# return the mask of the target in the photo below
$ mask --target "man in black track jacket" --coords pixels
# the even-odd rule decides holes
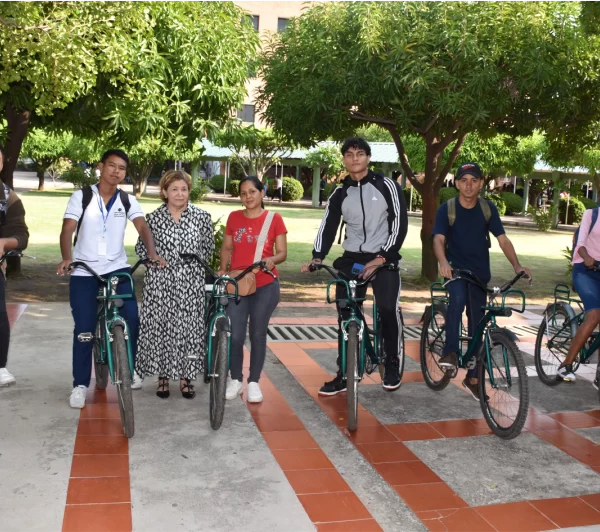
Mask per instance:
[[[320,263],[327,255],[335,239],[342,216],[345,223],[345,237],[342,245],[344,254],[333,262],[332,266],[351,277],[354,264],[365,265],[360,276],[365,276],[375,267],[385,263],[397,263],[400,259],[399,251],[406,236],[408,223],[406,206],[401,188],[398,183],[388,178],[374,173],[368,169],[371,153],[369,144],[363,138],[349,138],[342,145],[343,162],[349,174],[329,197],[324,216],[314,243],[312,263]],[[400,294],[400,275],[396,272],[381,270],[372,282],[373,291],[382,320],[384,347],[386,358],[383,388],[390,391],[398,389],[400,385],[399,367],[403,353],[401,342],[401,323],[398,309]],[[319,393],[323,395],[335,395],[346,390],[346,381],[338,368],[338,374],[332,381],[324,384]],[[345,289],[338,284],[336,299],[344,297]],[[338,308],[340,322],[349,312]],[[364,297],[367,288],[357,290],[357,297]],[[311,263],[302,266],[302,271],[307,272]]]

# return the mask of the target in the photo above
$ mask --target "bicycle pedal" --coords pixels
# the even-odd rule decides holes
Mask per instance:
[[[89,342],[93,340],[94,339],[94,335],[93,334],[88,332],[89,333],[80,333],[77,337],[78,341],[81,342]]]

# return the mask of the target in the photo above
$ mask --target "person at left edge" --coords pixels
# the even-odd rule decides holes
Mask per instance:
[[[144,214],[136,198],[121,191],[117,186],[124,180],[129,159],[125,151],[112,149],[104,153],[99,164],[100,176],[98,183],[90,188],[94,196],[83,211],[83,190],[78,190],[71,196],[65,212],[60,239],[62,259],[57,269],[57,275],[63,275],[67,272],[69,264],[75,261],[84,262],[104,278],[116,272],[126,272],[130,271],[124,245],[124,238],[127,220],[131,220],[148,250],[148,257],[158,262],[161,267],[165,265],[164,260],[157,255],[152,234],[146,223]],[[75,324],[73,339],[73,388],[70,398],[70,407],[83,409],[91,377],[93,344],[89,342],[78,342],[78,334],[86,332],[94,332],[97,309],[97,295],[100,287],[98,281],[85,270],[75,269],[72,273],[69,284],[70,304]],[[137,346],[139,321],[137,301],[133,298],[124,300],[122,314],[128,323],[132,345]],[[141,381],[135,374],[132,389],[141,388]],[[123,283],[119,288],[119,293],[127,293],[130,287]],[[73,235],[77,229],[76,242],[73,250]],[[123,204],[124,198],[129,200],[129,208]]]

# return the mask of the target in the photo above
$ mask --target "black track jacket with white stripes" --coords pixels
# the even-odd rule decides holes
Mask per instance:
[[[400,258],[399,252],[407,233],[408,221],[406,205],[403,193],[398,183],[391,179],[370,171],[361,181],[355,181],[348,175],[341,186],[337,187],[329,197],[324,216],[314,243],[313,258],[325,259],[335,239],[342,215],[346,225],[346,233],[342,246],[344,250],[353,253],[380,254],[389,262],[397,262]]]

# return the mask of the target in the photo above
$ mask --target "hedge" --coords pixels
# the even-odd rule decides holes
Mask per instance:
[[[302,199],[304,193],[304,189],[300,181],[299,181],[294,178],[284,177],[282,190],[283,196],[283,201],[296,201]]]
[[[496,194],[490,194],[485,198],[487,199],[496,206],[497,209],[500,216],[506,215],[505,214],[507,209],[506,204],[500,195]]]
[[[231,195],[233,197],[239,197],[239,194],[240,180],[233,180],[228,183],[228,191]]]
[[[325,199],[328,199],[329,197],[338,186],[339,184],[335,182],[331,183],[327,183],[325,187],[324,192]]]
[[[414,186],[412,189],[413,190],[412,205],[412,210],[414,211],[422,209],[422,198],[420,194]],[[405,198],[407,209],[411,208],[410,205],[411,188],[404,188],[403,191]]]
[[[583,203],[579,199],[575,198],[571,198],[569,201],[568,218],[567,223],[568,225],[579,224],[586,209]],[[559,201],[559,222],[565,225],[565,218],[567,203],[567,199],[562,197]]]
[[[224,190],[224,186],[225,176],[220,174],[216,174],[210,181],[210,187],[216,192],[223,192]]]
[[[509,192],[502,192],[500,195],[506,206],[506,214],[509,215],[518,214],[522,212],[523,208],[523,198],[515,193]]]
[[[444,187],[440,189],[440,204],[444,203],[450,199],[458,196],[459,194],[455,187]]]

